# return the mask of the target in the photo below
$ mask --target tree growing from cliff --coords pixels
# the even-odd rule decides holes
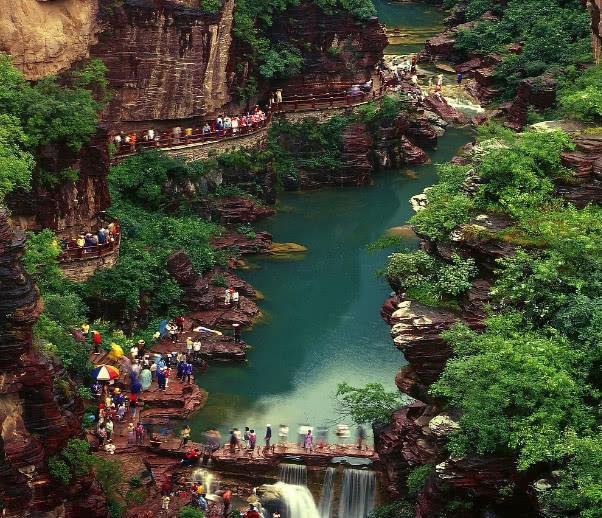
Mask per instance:
[[[8,193],[18,188],[28,190],[30,186],[31,176],[34,165],[34,158],[26,149],[28,145],[28,140],[26,134],[21,128],[19,120],[14,116],[0,113],[0,205]]]
[[[404,404],[404,400],[398,392],[387,392],[381,384],[367,384],[366,386],[357,388],[345,383],[340,383],[337,387],[336,395],[338,407],[338,414],[343,418],[349,418],[356,424],[382,424],[387,423],[390,419],[392,414]]]

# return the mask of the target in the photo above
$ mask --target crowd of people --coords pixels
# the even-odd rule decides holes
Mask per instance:
[[[101,226],[95,233],[87,232],[80,233],[77,237],[60,239],[59,246],[64,253],[72,250],[81,250],[82,254],[91,252],[98,247],[101,247],[116,242],[119,237],[119,224],[116,222],[111,222],[107,227]]]
[[[161,132],[151,128],[139,133],[132,132],[128,133],[121,132],[113,137],[112,142],[117,152],[124,152],[135,151],[141,143],[145,146],[155,146],[183,144],[204,139],[219,139],[229,136],[234,136],[240,133],[244,133],[264,127],[269,115],[256,105],[251,111],[238,115],[221,114],[213,120],[206,121],[202,126],[176,126],[168,130]],[[272,110],[272,104],[269,105],[268,112]]]

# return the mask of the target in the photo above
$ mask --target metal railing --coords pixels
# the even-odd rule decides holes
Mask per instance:
[[[120,238],[120,234],[118,233],[114,236],[114,240],[101,244],[90,246],[67,248],[62,251],[58,258],[59,262],[64,263],[90,259],[112,254],[119,246]]]
[[[161,133],[158,138],[150,141],[138,140],[132,144],[122,143],[115,152],[114,158],[122,158],[133,154],[141,150],[172,148],[201,143],[211,143],[234,139],[254,134],[268,127],[274,113],[317,110],[355,106],[378,99],[383,95],[387,86],[383,84],[378,88],[367,92],[361,91],[356,94],[349,94],[348,92],[328,93],[317,95],[290,95],[280,103],[272,104],[265,120],[236,128],[230,128],[205,132],[200,127],[193,128],[190,135],[173,135],[173,130]]]

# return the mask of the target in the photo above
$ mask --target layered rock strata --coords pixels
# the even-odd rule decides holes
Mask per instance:
[[[32,347],[32,328],[43,308],[38,291],[25,271],[21,262],[24,244],[24,235],[14,233],[10,226],[5,212],[0,213],[0,311],[4,318],[0,322],[0,492],[2,499],[4,516],[22,517],[59,507],[65,516],[82,516],[77,513],[84,509],[89,516],[105,516],[104,499],[99,494],[99,488],[92,480],[84,477],[66,491],[61,490],[50,476],[46,464],[47,459],[64,447],[68,439],[80,435],[83,404],[76,394],[75,387],[63,370],[55,366],[52,361],[39,355]],[[91,497],[87,504],[84,497],[87,493]]]

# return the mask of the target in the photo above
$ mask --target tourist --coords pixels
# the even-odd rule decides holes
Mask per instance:
[[[133,393],[130,393],[129,398],[129,402],[131,419],[136,417],[137,397],[137,394]]]
[[[144,428],[143,424],[139,421],[135,428],[136,444],[143,445],[144,443]]]
[[[196,361],[200,360],[201,350],[201,344],[200,340],[196,340],[198,341],[193,342],[193,353],[192,358]]]
[[[249,435],[249,448],[252,452],[255,449],[257,437],[257,434],[256,434],[254,429],[251,429]]]
[[[158,365],[157,372],[157,377],[158,389],[161,391],[165,390],[165,376],[164,374],[165,370],[165,366],[160,364]]]
[[[224,507],[223,514],[223,518],[230,518],[231,505],[232,493],[230,489],[226,489],[228,490],[225,490],[222,497],[223,499]]]
[[[313,437],[311,429],[309,429],[306,434],[304,440],[304,449],[306,453],[311,453],[313,449]]]
[[[110,442],[113,433],[114,427],[114,426],[113,422],[109,416],[105,423],[106,437]]]
[[[192,136],[193,130],[191,127],[188,127],[184,129],[184,137],[186,142],[188,143],[190,140]]]
[[[185,319],[183,315],[182,317],[181,315],[176,317],[175,322],[179,332],[184,332]]]
[[[358,450],[360,450],[361,451],[366,440],[366,432],[363,426],[359,425],[357,429]]]
[[[184,367],[184,378],[189,385],[191,383],[191,379],[193,368],[191,363],[187,360]]]
[[[200,455],[197,448],[196,450],[196,448],[191,451],[187,453],[181,461],[180,464],[185,467],[189,467],[197,463],[200,457]]]
[[[460,71],[457,75],[457,84],[460,85],[461,85],[463,79],[463,75]]]
[[[242,441],[242,435],[241,431],[237,428],[234,428],[234,434],[236,441],[236,446],[239,451],[241,449]]]
[[[272,433],[271,424],[267,424],[266,427],[266,431],[264,439],[265,439],[265,446],[267,450],[270,446],[271,439],[272,437]]]
[[[436,81],[436,87],[438,91],[440,91],[442,86],[443,80],[443,74],[438,74]]]
[[[140,382],[142,386],[142,390],[148,390],[150,387],[152,383],[152,374],[150,370],[150,368],[146,367],[141,371],[140,378]]]
[[[106,239],[105,230],[106,229],[102,228],[98,230],[97,234],[98,244],[101,245],[105,244],[106,243]]]
[[[165,380],[164,385],[164,390],[166,389],[169,383],[169,378],[171,374],[171,368],[167,366],[166,366],[163,372],[164,380]]]
[[[178,143],[180,142],[180,138],[182,131],[181,127],[177,126],[172,129],[172,135],[173,141],[174,143]]]
[[[184,368],[185,362],[182,358],[177,364],[176,369],[176,378],[180,380],[184,379],[183,378]]]
[[[126,407],[125,402],[123,402],[118,406],[117,413],[117,417],[119,422],[122,422],[124,418],[126,411]]]
[[[178,328],[176,324],[172,321],[170,320],[166,327],[166,329],[173,343],[177,343],[178,332]]]
[[[231,120],[231,125],[233,134],[235,134],[238,132],[239,124],[239,118],[235,116]]]
[[[225,289],[224,298],[224,302],[225,306],[229,306],[231,302],[231,293],[229,288],[227,288]]]
[[[154,361],[150,366],[149,371],[150,369],[152,381],[153,380],[157,377],[157,365]]]
[[[241,326],[239,323],[235,323],[231,326],[233,327],[234,335],[234,342],[236,343],[240,343],[241,341]]]
[[[168,495],[164,495],[161,499],[161,509],[165,511],[166,513],[167,514],[169,510],[170,498]]]
[[[180,434],[181,439],[180,443],[179,448],[181,448],[187,444],[190,438],[191,428],[187,425],[185,425],[181,431]]]
[[[187,337],[186,341],[186,345],[187,355],[189,357],[191,356],[193,349],[193,342],[192,337]]]
[[[96,382],[91,386],[91,389],[93,393],[96,398],[100,397],[102,392],[102,386],[98,381],[94,381]]]
[[[224,124],[222,116],[218,116],[216,120],[216,130],[221,136],[224,128]]]
[[[119,134],[118,134],[113,137],[113,142],[115,146],[119,149],[122,143],[122,136]]]
[[[243,440],[244,448],[248,450],[249,444],[250,433],[250,429],[249,427],[245,427],[245,428],[242,439]]]
[[[135,431],[135,426],[134,424],[131,420],[128,424],[127,429],[127,440],[128,444],[135,444],[136,440]]]
[[[99,348],[99,347],[102,343],[102,339],[99,331],[95,330],[93,331],[92,332],[92,340],[94,347],[94,354],[98,355],[99,353],[100,355]]]
[[[283,101],[283,93],[282,89],[277,89],[275,93],[276,100],[276,104],[280,105]]]
[[[282,424],[280,425],[279,426],[279,443],[282,447],[286,444],[289,432],[289,428],[286,424]]]
[[[240,308],[240,295],[238,291],[236,290],[235,289],[232,293],[232,298],[231,296],[232,302],[232,303],[236,308]]]
[[[249,506],[249,510],[244,514],[245,518],[262,518],[258,511],[257,511],[253,505],[254,504],[250,504]]]
[[[411,81],[414,86],[417,86],[418,84],[418,78],[416,74],[413,74],[411,77]]]
[[[206,122],[202,129],[202,133],[204,136],[208,136],[210,134],[211,130],[211,129],[210,125]]]
[[[235,452],[237,445],[237,439],[233,430],[230,431],[229,445],[230,451],[233,454]]]
[[[208,507],[207,500],[205,499],[206,495],[204,492],[197,497],[197,502],[199,507],[203,512],[207,511]]]
[[[141,370],[141,367],[138,361],[139,360],[134,360],[133,364],[131,366],[131,373],[135,376],[136,380],[140,374]]]
[[[99,421],[99,424],[97,430],[97,435],[99,442],[99,447],[103,447],[102,446],[104,442],[107,437],[107,432],[105,427],[105,423]]]

